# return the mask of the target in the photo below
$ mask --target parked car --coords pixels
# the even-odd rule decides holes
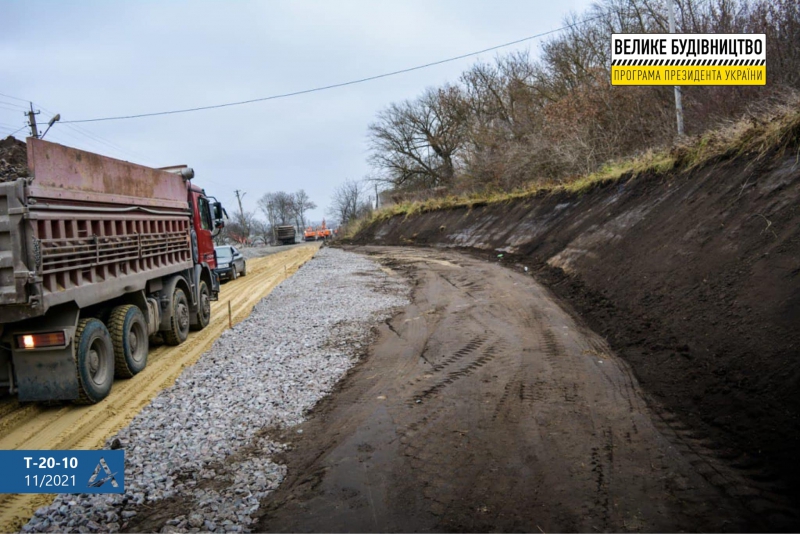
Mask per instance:
[[[216,246],[215,250],[217,267],[215,271],[221,279],[227,279],[234,280],[240,276],[246,276],[246,262],[244,256],[234,246]]]

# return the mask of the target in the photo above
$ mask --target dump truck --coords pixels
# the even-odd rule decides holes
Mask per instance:
[[[99,402],[109,394],[115,377],[132,377],[146,367],[150,336],[159,335],[168,345],[177,345],[186,340],[190,330],[200,330],[210,323],[210,301],[218,298],[219,288],[212,235],[223,226],[223,206],[191,181],[195,172],[184,165],[161,171],[29,137],[27,141],[27,176],[0,182],[0,393],[16,394],[21,401],[69,400],[86,404]]]
[[[281,226],[277,226],[276,230],[276,235],[277,241],[284,245],[293,244],[296,242],[296,231],[294,226],[288,225],[283,225]]]

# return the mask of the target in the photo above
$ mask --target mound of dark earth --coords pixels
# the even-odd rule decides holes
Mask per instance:
[[[360,244],[457,246],[518,269],[525,267],[564,300],[631,365],[650,402],[674,412],[686,432],[703,441],[725,463],[796,502],[800,492],[800,394],[800,166],[795,147],[785,153],[716,162],[691,172],[629,177],[579,193],[558,192],[510,202],[400,216],[368,226],[353,240]],[[757,494],[743,497],[754,511],[770,512]]]
[[[27,165],[27,151],[25,143],[16,139],[9,135],[7,138],[0,140],[0,182],[11,181],[21,177],[29,176],[29,171]]]

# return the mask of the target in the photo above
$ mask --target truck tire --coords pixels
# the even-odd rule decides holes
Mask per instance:
[[[199,295],[198,310],[195,323],[190,326],[191,330],[196,331],[202,330],[209,324],[211,315],[210,302],[210,292],[207,283],[201,280],[199,287]]]
[[[237,279],[238,277],[238,273],[235,264],[231,264],[231,271],[230,280],[232,281]]]
[[[163,332],[164,341],[169,345],[175,346],[180,344],[187,339],[189,333],[190,323],[190,310],[188,301],[184,291],[179,287],[174,288],[170,309],[170,326],[167,330]]]
[[[114,308],[109,317],[107,324],[113,345],[115,361],[115,377],[120,378],[130,378],[140,372],[146,367],[149,345],[148,330],[144,316],[138,306],[132,305],[123,305]]]
[[[243,262],[243,266],[241,274],[241,276],[246,276],[247,272],[247,269],[246,262]]]
[[[105,398],[109,393],[113,384],[114,372],[114,353],[112,341],[109,333],[103,322],[95,318],[87,318],[79,321],[75,336],[76,371],[78,376],[79,386],[79,398],[74,401],[78,404],[94,404]]]

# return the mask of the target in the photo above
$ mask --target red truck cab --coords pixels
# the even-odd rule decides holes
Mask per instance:
[[[214,220],[221,220],[223,216],[216,217],[212,210],[220,204],[212,203],[210,197],[206,196],[205,191],[197,185],[191,184],[189,192],[190,200],[194,212],[193,225],[197,238],[198,260],[207,264],[212,270],[216,268],[216,261],[214,251],[213,235],[216,230]]]

